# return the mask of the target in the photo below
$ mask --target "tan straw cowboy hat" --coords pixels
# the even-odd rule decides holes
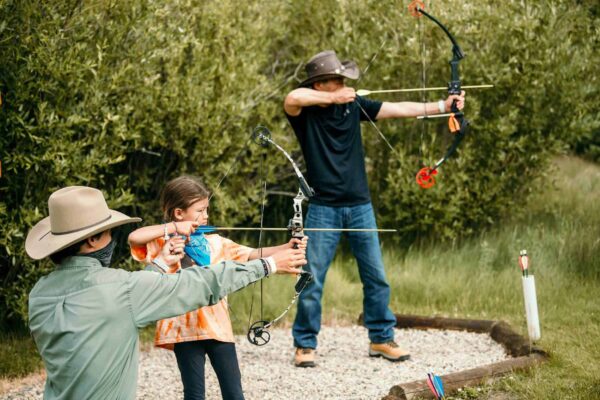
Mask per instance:
[[[360,72],[357,64],[353,61],[340,61],[334,50],[326,50],[315,55],[309,60],[305,67],[307,78],[298,85],[301,87],[305,87],[317,81],[337,77],[342,77],[355,80],[359,78]]]
[[[141,221],[141,218],[131,218],[117,211],[109,209],[101,191],[93,188],[81,186],[71,186],[59,190],[51,194],[48,201],[49,216],[37,223],[30,231],[26,239],[25,248],[28,255],[34,259],[42,259],[84,239],[101,232],[124,224]]]

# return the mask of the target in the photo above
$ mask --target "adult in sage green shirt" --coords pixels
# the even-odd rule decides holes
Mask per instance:
[[[38,281],[29,296],[29,319],[31,332],[45,364],[47,375],[44,399],[135,399],[140,344],[137,330],[157,320],[183,314],[198,307],[217,303],[224,296],[273,273],[300,273],[299,267],[306,263],[304,251],[300,249],[287,249],[266,259],[260,259],[247,263],[225,262],[207,267],[192,267],[175,274],[162,274],[151,271],[128,272],[123,270],[108,268],[114,245],[111,235],[111,228],[140,220],[109,209],[101,192],[90,187],[67,187],[54,192],[48,200],[49,216],[34,226],[27,236],[26,251],[34,260],[49,257],[57,264],[57,269]],[[158,271],[178,261],[183,255],[184,240],[176,236],[166,243],[160,256],[152,262]]]

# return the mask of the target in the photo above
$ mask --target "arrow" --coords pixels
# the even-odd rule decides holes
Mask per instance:
[[[201,226],[196,229],[196,232],[209,233],[219,231],[289,231],[290,229],[282,227],[225,227],[205,226]],[[330,231],[353,232],[397,232],[397,229],[374,229],[348,228],[304,228],[304,231],[324,231],[322,232]]]
[[[448,90],[448,87],[431,87],[429,88],[419,88],[399,89],[377,90],[371,90],[361,89],[356,91],[357,96],[367,96],[371,94],[380,93],[400,93],[414,92],[427,91]],[[491,84],[485,84],[481,85],[462,86],[461,89],[475,89],[492,88],[495,86]]]
[[[522,275],[525,277],[529,276],[528,275],[529,260],[528,257],[527,252],[526,250],[522,250],[520,251],[519,260],[519,265],[522,271]]]
[[[417,116],[416,119],[427,119],[438,118],[454,116],[456,114],[454,113],[446,113],[442,114],[438,114],[426,115]]]
[[[445,395],[442,381],[440,377],[436,375],[434,375],[434,385],[441,399],[443,399]]]
[[[427,383],[432,393],[435,397],[436,400],[444,399],[445,394],[444,393],[443,384],[441,378],[433,373],[428,373],[427,376]]]

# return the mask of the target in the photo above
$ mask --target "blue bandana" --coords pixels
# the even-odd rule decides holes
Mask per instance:
[[[202,266],[206,266],[210,264],[210,250],[207,239],[205,237],[203,232],[199,229],[190,235],[190,241],[186,245],[184,251],[197,265]]]
[[[112,257],[116,244],[115,238],[112,238],[109,244],[103,248],[100,249],[93,252],[88,253],[84,254],[77,254],[81,256],[91,257],[96,259],[100,262],[103,267],[108,268],[110,265]]]

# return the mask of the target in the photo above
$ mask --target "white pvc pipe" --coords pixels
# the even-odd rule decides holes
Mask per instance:
[[[538,341],[541,337],[536,292],[534,276],[530,275],[531,276],[522,276],[525,309],[528,329],[528,334],[531,341]]]

